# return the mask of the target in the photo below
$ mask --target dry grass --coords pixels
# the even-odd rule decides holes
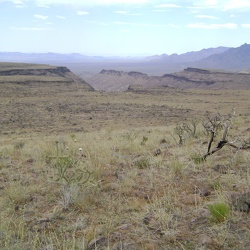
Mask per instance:
[[[21,84],[24,83],[26,84],[30,82],[50,82],[67,82],[67,79],[63,78],[65,77],[60,77],[42,76],[34,76],[30,75],[32,76],[1,76],[0,79],[0,84],[3,83],[7,83],[5,82],[11,83],[15,82],[14,83],[18,81],[20,85]]]
[[[232,108],[236,108],[237,114],[249,117],[249,91],[225,91],[165,90],[154,92],[109,94],[87,91],[83,84],[68,84],[60,82],[58,83],[31,83],[28,85],[1,83],[0,103],[1,105],[0,113],[1,125],[0,123],[2,133],[8,135],[15,133],[41,133],[45,134],[69,132],[69,133],[93,131],[101,129],[111,130],[116,129],[137,128],[143,126],[163,126],[177,123],[184,120],[202,117],[207,110],[213,112],[229,113]]]
[[[159,91],[109,94],[88,91],[80,84],[46,84],[32,83],[28,85],[2,83],[1,87],[0,100],[1,129],[0,144],[0,249],[113,249],[149,249],[249,249],[250,240],[250,218],[245,200],[249,202],[250,190],[249,151],[238,151],[226,146],[205,161],[200,160],[207,150],[208,139],[204,134],[201,124],[205,111],[227,113],[236,107],[237,117],[229,134],[230,141],[236,138],[248,139],[250,126],[249,111],[249,91],[164,90]],[[195,119],[199,121],[196,137],[185,138],[183,145],[178,145],[178,138],[175,132],[175,126]],[[230,206],[230,212],[216,220],[208,209],[218,203]]]
[[[14,70],[18,69],[18,70],[22,69],[26,70],[24,69],[53,69],[57,67],[46,64],[39,64],[23,63],[13,63],[9,62],[9,63],[4,62],[0,62],[0,72],[3,71],[10,70]]]
[[[229,148],[224,148],[217,154],[210,157],[204,162],[197,162],[194,156],[201,155],[206,152],[206,146],[202,143],[207,139],[200,131],[198,138],[188,139],[183,146],[178,146],[174,140],[174,127],[165,127],[111,131],[103,130],[98,132],[78,133],[72,135],[23,138],[16,137],[3,141],[0,148],[1,158],[1,211],[1,222],[0,226],[1,240],[1,249],[198,249],[203,246],[212,249],[248,249],[250,236],[250,219],[247,213],[239,211],[233,207],[231,197],[249,192],[250,179],[248,166],[249,160],[249,152],[243,151],[234,152]],[[74,163],[68,165],[65,175],[71,176],[86,170],[92,173],[90,179],[85,183],[75,179],[71,182],[65,182],[58,177],[58,170],[54,164],[58,153],[65,159],[74,159]],[[208,207],[219,202],[230,205],[230,215],[220,221],[214,221]],[[243,129],[242,134],[249,124],[240,119]],[[154,153],[158,149],[162,150],[158,154]],[[235,129],[231,133],[238,133]]]

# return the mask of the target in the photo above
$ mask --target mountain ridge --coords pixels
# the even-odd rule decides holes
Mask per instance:
[[[214,48],[210,48],[204,49],[197,51],[192,51],[181,54],[177,54],[175,53],[170,55],[164,54],[160,55],[156,55],[149,57],[147,57],[147,60],[161,61],[167,63],[184,63],[196,61],[207,57],[214,54],[219,54],[224,52],[228,50],[231,47],[226,47],[221,46]]]
[[[231,48],[222,53],[218,54],[214,54],[200,60],[196,63],[193,64],[194,67],[198,66],[204,68],[215,68],[227,70],[243,70],[250,69],[250,44],[245,43],[239,47],[235,48]]]
[[[233,72],[241,71],[248,72],[250,69],[250,45],[246,43],[236,48],[222,46],[215,48],[211,48],[188,52],[178,55],[179,54],[166,55],[168,54],[156,55],[149,57],[112,57],[92,56],[88,56],[77,53],[66,54],[54,53],[31,53],[9,52],[0,52],[0,61],[9,62],[41,63],[44,63],[58,66],[58,65],[67,67],[74,73],[80,76],[84,79],[89,78],[99,73],[102,69],[107,68],[126,72],[135,71],[145,73],[152,76],[156,75],[160,76],[164,74],[178,72],[188,67],[199,68],[203,68],[235,71]]]

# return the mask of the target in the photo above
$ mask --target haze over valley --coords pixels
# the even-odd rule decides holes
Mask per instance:
[[[146,57],[113,57],[91,56],[87,56],[79,54],[37,53],[4,52],[0,52],[0,61],[5,62],[16,62],[48,64],[60,66],[61,65],[68,67],[73,72],[85,79],[87,79],[99,73],[104,69],[109,70],[126,71],[124,72],[135,71],[147,74],[151,76],[160,76],[169,73],[179,72],[188,67],[195,67],[199,68],[224,70],[236,72],[242,71],[246,71],[250,69],[250,45],[246,43],[238,47],[234,48],[225,47],[209,48],[198,51],[187,52],[179,55],[175,54],[169,55],[165,54]]]

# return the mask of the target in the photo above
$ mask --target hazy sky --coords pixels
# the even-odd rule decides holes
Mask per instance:
[[[222,46],[237,47],[244,43],[250,43],[250,0],[0,0],[0,52],[42,52],[79,53],[89,55],[138,55],[184,53],[190,51],[195,51],[205,48]]]

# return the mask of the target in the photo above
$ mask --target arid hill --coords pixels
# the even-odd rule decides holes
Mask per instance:
[[[114,70],[102,70],[100,73],[92,77],[92,78],[88,79],[88,83],[96,90],[102,91],[106,91],[110,92],[112,91],[119,92],[128,90],[128,88],[132,85],[143,85],[150,77],[146,74],[145,74],[138,72],[133,71],[129,72],[118,71]]]
[[[189,67],[200,67],[204,68],[217,69],[228,70],[236,72],[237,71],[248,70],[250,67],[250,44],[245,43],[239,47],[234,48],[230,48],[222,53],[214,54],[211,55],[196,62],[190,64]]]
[[[6,83],[27,84],[33,84],[40,83],[38,84],[53,83],[62,84],[62,83],[66,84],[77,83],[83,84],[86,90],[92,90],[94,89],[81,78],[71,72],[68,68],[64,67],[60,67],[47,65],[43,64],[35,64],[13,63],[0,63],[0,84]]]
[[[111,70],[103,70],[98,74],[87,81],[93,88],[97,90],[108,91],[117,91],[115,92],[130,90],[139,89],[137,88],[144,89],[167,87],[184,89],[191,88],[214,89],[250,89],[250,73],[235,73],[231,72],[217,71],[194,68],[187,68],[180,72],[175,73],[171,74],[165,74],[162,76],[149,76],[145,74],[138,72],[127,72]]]

